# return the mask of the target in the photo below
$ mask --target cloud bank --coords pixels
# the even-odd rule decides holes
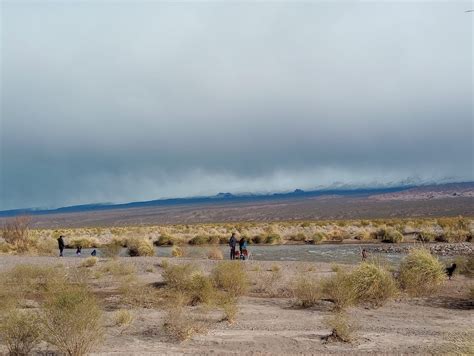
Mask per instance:
[[[472,15],[464,12],[471,2],[387,2],[237,3],[101,2],[2,2],[1,95],[1,209],[37,206],[48,207],[95,202],[114,202],[230,192],[262,192],[312,188],[336,184],[367,185],[392,184],[414,176],[421,181],[473,180],[473,66]]]

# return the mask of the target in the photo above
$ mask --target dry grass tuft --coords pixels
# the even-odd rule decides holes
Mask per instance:
[[[321,298],[321,289],[319,281],[309,277],[301,276],[296,282],[295,286],[293,289],[293,294],[296,301],[296,304],[304,308],[308,308],[316,305]]]
[[[98,260],[98,258],[93,256],[87,258],[83,261],[82,262],[80,266],[88,268],[88,267],[92,267],[97,264]]]
[[[176,303],[167,310],[164,323],[164,329],[169,336],[174,340],[180,342],[188,339],[197,333],[204,332],[206,328],[205,324],[199,321],[190,313],[184,308],[184,302],[185,297],[178,294],[176,297]]]
[[[223,254],[221,250],[216,246],[209,249],[207,255],[208,259],[217,260],[223,260]]]
[[[354,337],[354,333],[355,327],[348,317],[345,313],[338,312],[331,316],[325,319],[324,322],[331,330],[331,334],[323,337],[323,340],[327,342],[333,342],[337,341],[344,342],[349,342],[353,341]]]
[[[130,326],[133,321],[133,317],[132,313],[128,310],[124,309],[120,309],[115,312],[113,317],[113,321],[114,325],[119,327],[122,328],[126,328]]]

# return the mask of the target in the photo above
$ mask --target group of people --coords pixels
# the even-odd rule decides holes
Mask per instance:
[[[63,252],[65,248],[65,244],[64,237],[63,235],[60,235],[58,239],[57,239],[59,251],[59,256],[62,257],[63,257]],[[82,251],[82,246],[77,246],[76,252],[76,256],[80,256]],[[94,249],[91,254],[92,256],[96,256],[97,255],[97,251]]]
[[[238,242],[236,236],[236,235],[237,234],[233,233],[229,240],[230,254],[230,258],[231,260],[240,259],[244,260],[248,259],[249,256],[247,248],[247,242],[244,236]],[[237,244],[239,245],[239,251],[236,250]]]

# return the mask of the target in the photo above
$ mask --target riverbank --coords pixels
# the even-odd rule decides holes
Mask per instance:
[[[206,330],[181,343],[170,340],[163,330],[166,309],[155,307],[126,306],[118,304],[117,293],[121,287],[118,280],[103,275],[103,269],[110,264],[110,260],[102,258],[91,268],[80,267],[85,259],[73,257],[36,257],[0,256],[0,272],[4,272],[16,265],[31,264],[40,267],[58,265],[68,271],[87,272],[88,282],[94,292],[101,297],[106,323],[105,339],[94,351],[99,355],[119,354],[124,355],[169,354],[269,354],[276,355],[299,354],[356,354],[375,353],[379,354],[424,353],[438,353],[451,344],[453,336],[471,329],[474,305],[467,295],[473,280],[457,274],[452,280],[447,280],[440,290],[427,298],[408,298],[402,295],[382,307],[375,309],[356,307],[348,309],[348,315],[357,324],[355,340],[350,343],[325,343],[322,338],[331,332],[324,320],[333,313],[331,303],[322,302],[309,309],[295,308],[290,286],[301,275],[322,278],[333,274],[334,265],[330,263],[290,261],[250,261],[242,262],[251,281],[250,291],[238,301],[235,323],[222,322],[219,313],[210,311],[203,314],[208,323]],[[208,274],[219,262],[205,259],[186,258],[174,259],[155,257],[120,257],[115,261],[135,267],[137,277],[144,285],[157,286],[163,281],[164,262],[181,265],[191,263]],[[125,308],[133,314],[133,321],[129,327],[122,329],[112,323],[115,311]],[[41,345],[41,351],[47,350],[45,345]],[[351,265],[341,267],[351,269]],[[0,347],[0,353],[6,350]]]
[[[372,246],[368,247],[368,251],[374,253],[381,253],[394,254],[407,253],[413,248],[421,246],[430,250],[432,254],[443,256],[474,255],[474,249],[472,243],[465,243],[438,243],[412,244],[394,245],[392,244],[388,245],[384,245],[373,247]]]

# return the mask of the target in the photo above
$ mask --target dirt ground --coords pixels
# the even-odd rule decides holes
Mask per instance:
[[[107,321],[105,341],[96,349],[94,354],[134,355],[179,354],[217,354],[282,355],[307,354],[441,354],[452,341],[450,333],[473,332],[474,320],[474,301],[469,299],[468,292],[473,280],[459,275],[446,282],[440,292],[427,298],[411,298],[401,297],[377,309],[361,307],[352,308],[347,312],[355,324],[356,338],[352,343],[335,342],[326,344],[321,338],[331,332],[323,320],[332,314],[332,304],[325,301],[310,309],[302,309],[295,306],[288,289],[294,278],[302,273],[322,277],[332,273],[331,264],[303,262],[274,262],[250,261],[244,262],[252,281],[252,287],[248,295],[239,299],[237,319],[233,324],[222,321],[218,311],[209,311],[204,318],[211,321],[206,331],[180,343],[172,342],[163,330],[163,318],[166,311],[161,308],[132,308],[134,320],[130,327],[121,330]],[[6,270],[17,264],[55,265],[61,263],[66,268],[76,268],[84,258],[26,257],[0,256],[0,271]],[[137,267],[140,280],[149,284],[161,281],[161,257],[135,258],[121,258],[121,261],[132,263]],[[276,264],[280,267],[281,278],[271,286],[273,293],[262,293],[258,291],[259,284]],[[216,262],[207,260],[169,259],[169,263],[194,263],[207,273]],[[115,287],[110,281],[99,280],[92,282],[94,290],[105,293]],[[111,318],[118,307],[104,303],[106,321]],[[98,265],[91,268],[99,268],[108,261],[100,259]],[[0,353],[7,350],[0,345]],[[45,344],[40,351],[47,351]]]

